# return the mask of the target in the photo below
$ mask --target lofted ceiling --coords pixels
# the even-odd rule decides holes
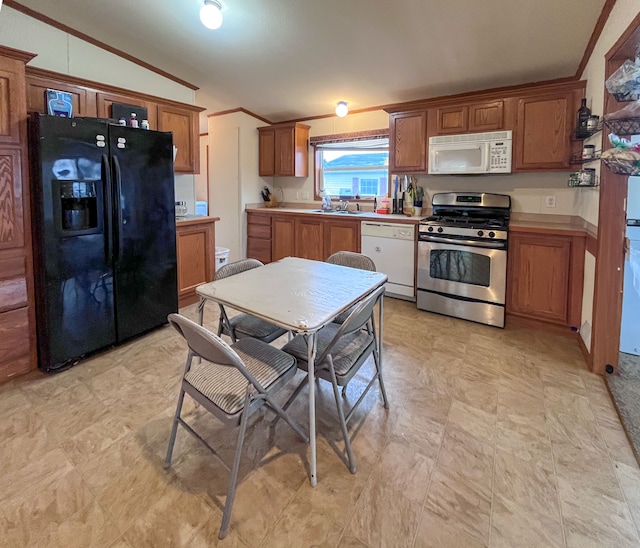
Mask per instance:
[[[208,30],[198,21],[202,0],[17,0],[21,4],[202,88],[197,102],[213,110],[242,107],[274,121],[331,113],[339,99],[348,101],[351,110],[442,95],[570,76],[575,74],[605,0],[268,0],[223,0],[224,23],[219,30]]]

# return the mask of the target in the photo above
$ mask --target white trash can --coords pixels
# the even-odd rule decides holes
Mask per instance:
[[[220,247],[215,247],[215,260],[216,270],[225,265],[229,263],[229,255],[230,251],[228,248]]]

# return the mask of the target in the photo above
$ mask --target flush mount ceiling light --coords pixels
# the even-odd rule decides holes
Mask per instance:
[[[213,30],[217,29],[221,26],[223,19],[221,8],[222,8],[221,3],[217,0],[204,0],[204,5],[200,11],[200,19],[204,26]]]
[[[345,101],[341,101],[337,103],[337,104],[335,112],[338,117],[344,117],[347,115],[348,111],[348,106],[346,102]]]

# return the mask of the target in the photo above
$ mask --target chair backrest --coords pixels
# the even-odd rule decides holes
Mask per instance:
[[[261,261],[251,258],[238,261],[223,266],[215,272],[214,280],[218,280],[232,276],[251,269],[265,265]]]
[[[236,352],[219,337],[191,320],[179,314],[173,313],[168,316],[169,322],[186,341],[189,348],[194,354],[210,362],[222,365],[244,368],[244,364]]]
[[[346,251],[340,251],[331,255],[326,261],[328,263],[365,270],[376,271],[376,267],[374,261],[367,256],[359,253]]]
[[[374,307],[385,291],[385,287],[383,286],[354,306],[347,318],[341,325],[331,341],[327,346],[323,352],[318,358],[317,363],[321,363],[331,351],[333,346],[343,337],[352,333],[361,331],[365,325],[372,317]]]

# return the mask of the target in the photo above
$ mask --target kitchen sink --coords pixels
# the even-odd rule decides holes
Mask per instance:
[[[365,212],[360,211],[342,210],[340,210],[324,211],[326,210],[311,210],[311,212],[318,213],[334,214],[343,215],[359,215]]]

